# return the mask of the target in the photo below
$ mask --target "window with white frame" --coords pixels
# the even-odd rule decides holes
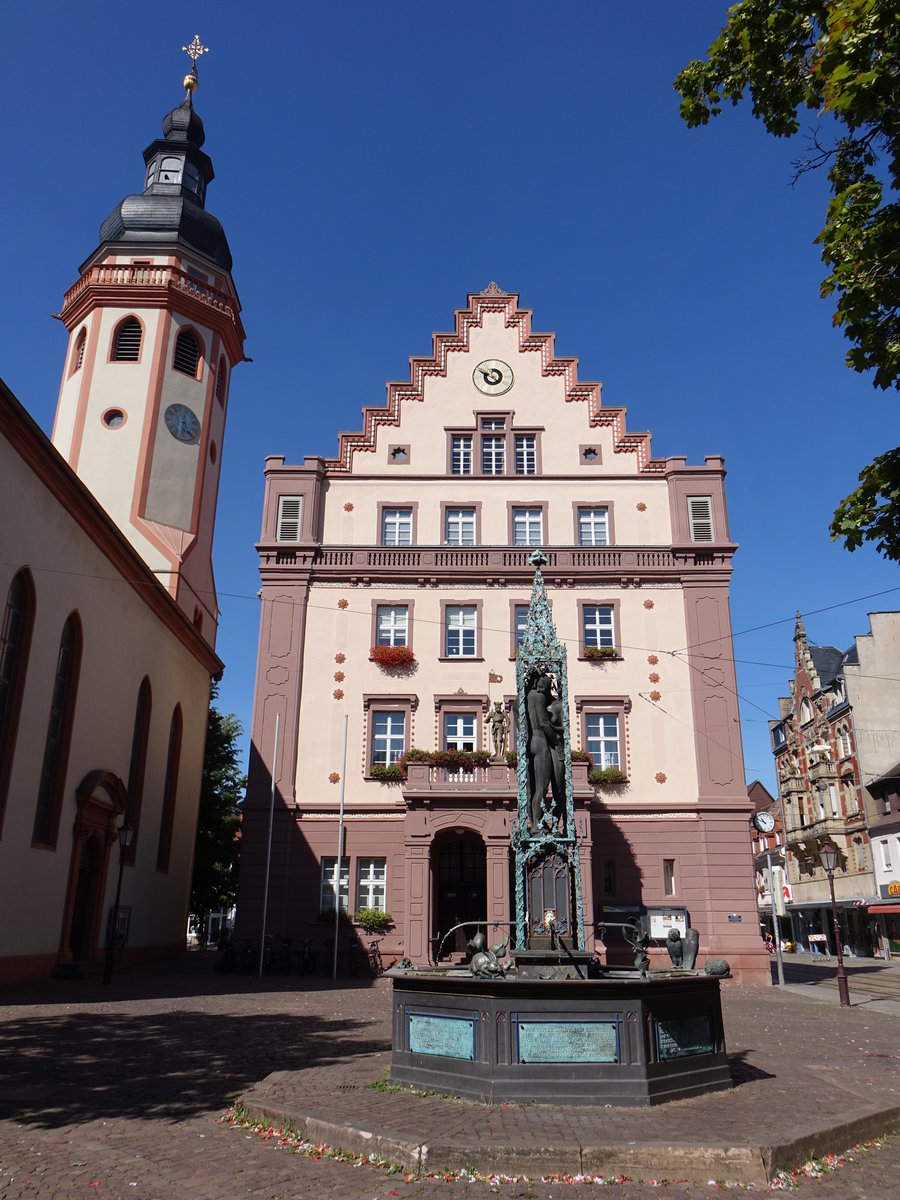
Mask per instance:
[[[374,711],[371,716],[372,724],[372,766],[390,766],[396,763],[405,750],[406,717],[404,712],[388,711]]]
[[[476,606],[446,606],[446,657],[474,657],[476,653]]]
[[[838,818],[839,812],[838,799],[835,785],[830,783],[828,786],[831,812],[831,816],[834,818]]]
[[[482,474],[487,475],[501,475],[505,474],[506,450],[506,436],[502,434],[486,434],[482,436]]]
[[[386,858],[358,858],[357,863],[357,910],[367,908],[385,912],[386,875]]]
[[[711,497],[706,496],[687,497],[690,538],[692,542],[714,542],[714,530]]]
[[[535,475],[537,468],[536,445],[536,436],[532,434],[515,435],[514,443],[515,455],[515,474],[520,475]]]
[[[609,544],[609,516],[608,509],[604,507],[580,508],[578,512],[578,532],[579,546],[605,546]]]
[[[676,886],[675,859],[663,859],[663,875],[664,895],[673,897],[676,893]]]
[[[448,546],[475,546],[475,508],[447,508],[445,514],[445,541]]]
[[[539,508],[517,508],[512,510],[512,523],[513,545],[518,546],[543,546],[543,510]]]
[[[588,712],[585,716],[585,744],[597,767],[603,768],[620,766],[620,744],[618,714],[613,713]]]
[[[473,438],[471,434],[462,434],[458,435],[451,435],[451,474],[456,475],[471,475],[473,471]]]
[[[460,751],[474,751],[476,747],[475,743],[477,722],[475,713],[451,713],[444,713],[444,748]]]
[[[582,611],[584,648],[615,648],[614,615],[612,606],[585,605]]]
[[[410,546],[412,542],[412,510],[408,508],[384,508],[382,512],[382,544],[386,546]]]
[[[407,605],[378,605],[376,612],[376,644],[388,646],[408,646],[409,618],[409,613]]]
[[[890,871],[892,866],[891,861],[889,841],[888,839],[882,839],[879,843],[881,852],[883,869],[886,871]]]
[[[322,875],[320,908],[322,912],[334,912],[336,899],[339,890],[339,905],[342,912],[349,913],[349,888],[350,866],[349,859],[341,859],[339,882],[337,878],[337,857],[322,858]]]
[[[278,510],[276,536],[276,540],[282,542],[295,542],[300,540],[302,512],[302,496],[288,496],[284,495],[278,497]]]
[[[529,604],[523,604],[514,606],[514,645],[517,650],[521,646],[525,631],[529,609]]]

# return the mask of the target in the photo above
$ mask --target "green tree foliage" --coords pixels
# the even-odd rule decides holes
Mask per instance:
[[[240,771],[238,741],[242,734],[241,724],[234,714],[223,714],[211,705],[209,711],[200,800],[190,908],[196,926],[201,933],[205,928],[209,913],[231,907],[235,902],[237,891],[237,871],[240,849],[240,805],[246,785],[246,776]]]
[[[900,6],[896,0],[743,0],[729,10],[727,25],[708,49],[706,60],[689,62],[674,82],[681,99],[680,113],[690,127],[703,125],[720,113],[723,102],[735,104],[749,94],[754,114],[775,137],[798,133],[802,110],[810,110],[820,121],[809,153],[795,164],[797,175],[818,168],[826,169],[831,191],[824,227],[817,237],[828,272],[821,286],[822,297],[836,297],[833,324],[842,328],[851,345],[846,363],[857,372],[872,370],[875,387],[900,389],[900,34]],[[852,551],[865,540],[877,541],[879,551],[889,558],[899,558],[896,536],[890,537],[889,522],[900,523],[896,460],[899,451],[891,451],[863,470],[860,487],[839,506],[830,531]]]
[[[877,551],[890,560],[900,561],[900,447],[876,458],[873,463],[864,468],[860,475],[860,487],[843,500],[836,511],[832,525],[832,537],[843,539],[847,549],[853,551],[865,540],[875,541]]]

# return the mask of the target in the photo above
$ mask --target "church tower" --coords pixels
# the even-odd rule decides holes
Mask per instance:
[[[61,316],[70,336],[52,439],[55,446],[108,512],[211,646],[215,644],[218,613],[211,555],[231,370],[244,359],[240,307],[231,274],[232,258],[220,221],[205,209],[206,190],[214,175],[211,159],[203,152],[204,127],[191,102],[198,84],[196,60],[205,50],[198,38],[187,48],[193,66],[184,80],[185,98],[162,121],[162,134],[143,153],[146,170],[142,194],[124,198],[100,226],[99,246],[80,268],[80,277],[65,295]]]

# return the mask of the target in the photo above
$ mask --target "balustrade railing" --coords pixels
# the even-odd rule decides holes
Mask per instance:
[[[238,321],[233,298],[185,271],[169,264],[96,264],[69,288],[64,297],[64,308],[74,302],[83,291],[92,286],[137,289],[147,287],[170,287],[191,295],[202,303],[230,316],[233,321]]]
[[[534,569],[528,562],[534,548],[493,546],[475,547],[325,547],[316,548],[312,565],[327,572],[348,568],[363,572],[367,569],[456,570],[473,570],[482,571],[519,569],[530,572]],[[613,549],[553,548],[543,547],[548,562],[543,569],[545,576],[571,569],[586,570],[604,569],[631,572],[636,570],[677,568],[682,562],[671,551],[663,549],[651,550],[624,548]],[[701,565],[715,565],[711,556],[704,556]]]

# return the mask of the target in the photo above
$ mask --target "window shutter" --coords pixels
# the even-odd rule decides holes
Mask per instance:
[[[173,368],[196,379],[200,355],[200,348],[194,335],[189,330],[181,330],[176,339],[173,361]]]
[[[711,502],[711,497],[688,497],[688,507],[690,531],[690,537],[693,542],[712,542],[714,538]]]
[[[300,526],[302,510],[302,497],[296,496],[280,496],[279,502],[276,540],[287,542],[295,542],[300,540]]]
[[[113,357],[115,361],[138,361],[140,354],[142,331],[140,323],[135,318],[129,318],[120,325],[117,332]]]

